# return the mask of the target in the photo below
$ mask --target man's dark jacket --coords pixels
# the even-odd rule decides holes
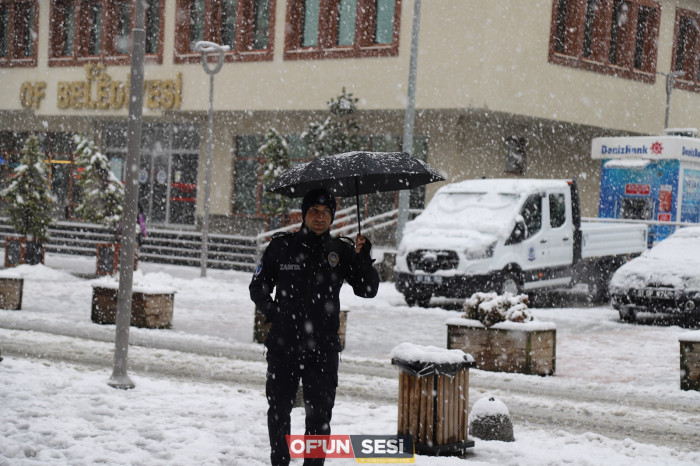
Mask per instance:
[[[340,305],[339,292],[344,281],[349,282],[357,296],[372,298],[378,291],[379,277],[372,264],[369,240],[359,253],[355,253],[354,246],[341,239],[331,237],[328,232],[318,236],[304,226],[297,232],[274,238],[267,247],[259,264],[249,287],[251,298],[272,324],[265,344],[270,351],[281,350],[288,352],[342,350],[338,334]],[[276,287],[274,301],[270,295]]]

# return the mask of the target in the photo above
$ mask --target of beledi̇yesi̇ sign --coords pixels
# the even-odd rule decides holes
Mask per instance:
[[[57,86],[57,108],[62,109],[79,109],[116,110],[128,107],[129,85],[129,79],[123,81],[115,80],[107,73],[104,64],[85,65],[86,73],[86,81],[58,81]],[[182,100],[182,73],[178,73],[175,79],[165,80],[144,80],[144,106],[150,109],[160,109],[167,110],[180,108]],[[40,102],[45,96],[45,83],[38,83],[24,82],[20,90],[20,102],[24,108],[39,108]]]

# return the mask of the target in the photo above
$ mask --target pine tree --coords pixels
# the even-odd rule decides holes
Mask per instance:
[[[118,226],[122,220],[124,200],[124,188],[121,182],[111,171],[108,158],[98,150],[94,142],[80,135],[75,135],[73,139],[77,152],[76,164],[80,173],[78,184],[82,192],[82,199],[76,209],[78,215],[88,221],[109,226],[114,233],[116,240]]]
[[[0,194],[7,203],[10,222],[17,232],[22,235],[29,241],[44,241],[48,239],[48,227],[52,221],[51,210],[55,199],[49,188],[46,164],[42,155],[39,150],[39,142],[36,136],[31,135],[26,141],[19,165],[14,169],[11,183]]]
[[[258,153],[264,160],[262,179],[263,186],[268,186],[290,166],[289,148],[286,139],[275,129],[271,127],[266,130],[263,143],[258,149]],[[263,207],[264,211],[270,214],[275,214],[282,215],[286,214],[292,199],[280,195],[264,191],[263,198]]]
[[[339,96],[327,102],[330,114],[322,123],[314,122],[310,123],[307,130],[302,134],[302,138],[307,144],[315,157],[364,149],[360,135],[361,127],[354,117],[357,109],[356,105],[359,100],[343,88]]]

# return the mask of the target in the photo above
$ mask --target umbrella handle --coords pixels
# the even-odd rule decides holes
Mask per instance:
[[[361,227],[360,223],[361,217],[360,209],[359,196],[359,183],[357,175],[355,178],[356,198],[357,217],[358,223],[358,236],[361,236]]]

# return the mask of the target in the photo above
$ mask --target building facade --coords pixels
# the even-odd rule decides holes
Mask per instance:
[[[597,216],[600,164],[589,156],[592,137],[663,133],[668,74],[672,72],[670,127],[700,127],[700,3],[696,0],[494,0],[426,0],[422,2],[418,53],[414,153],[441,171],[449,182],[482,177],[578,178],[585,216]],[[141,161],[139,172],[140,193],[151,224],[196,229],[203,209],[209,78],[193,45],[202,39],[231,46],[215,79],[211,208],[213,229],[249,235],[281,221],[264,211],[262,178],[264,160],[256,153],[266,129],[273,127],[286,137],[293,162],[312,158],[301,136],[311,123],[328,117],[327,103],[345,89],[359,99],[356,117],[362,129],[365,148],[383,151],[401,150],[414,12],[413,0],[149,0],[146,10],[146,53]],[[71,138],[76,132],[93,138],[110,158],[116,175],[124,176],[130,61],[129,44],[134,12],[134,0],[0,0],[0,184],[6,185],[28,133],[38,133],[50,168],[50,183],[57,198],[56,217],[71,219],[78,196]],[[395,207],[396,192],[365,198],[366,215]],[[440,184],[435,184],[413,194],[415,207],[431,197]]]

